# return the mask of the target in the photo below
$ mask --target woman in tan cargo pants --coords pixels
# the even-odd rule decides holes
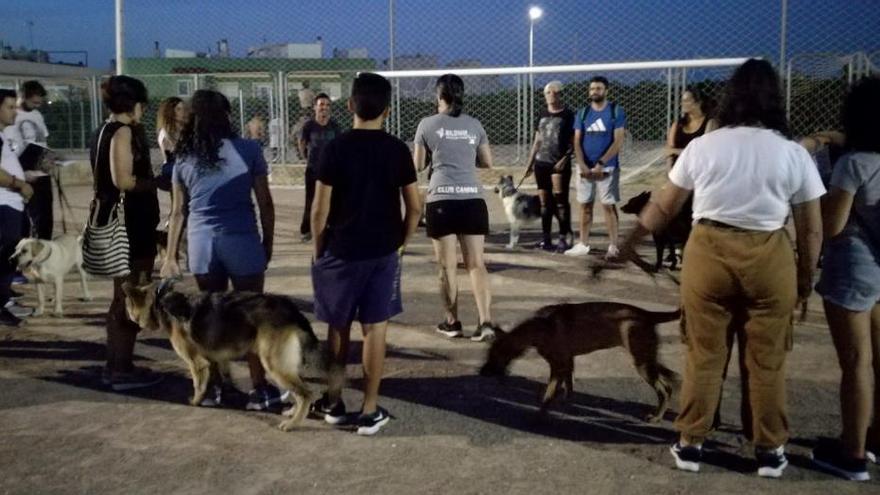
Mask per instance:
[[[623,245],[622,257],[634,257],[633,245],[648,232],[662,231],[669,219],[675,216],[692,190],[695,226],[684,251],[681,294],[686,319],[685,328],[686,354],[680,413],[675,424],[681,435],[671,451],[679,470],[699,471],[703,442],[712,429],[733,334],[740,335],[748,381],[748,399],[752,417],[751,427],[760,477],[779,477],[788,463],[783,450],[788,437],[788,423],[785,407],[785,354],[791,347],[792,315],[797,303],[808,298],[821,242],[821,221],[818,198],[826,192],[808,152],[789,138],[778,77],[767,61],[749,60],[736,70],[726,88],[719,114],[720,129],[690,142],[669,174],[669,180],[643,211],[638,226]],[[791,212],[797,238],[797,260],[785,227]]]

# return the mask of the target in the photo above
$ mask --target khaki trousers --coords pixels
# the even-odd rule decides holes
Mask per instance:
[[[751,429],[755,446],[761,448],[776,448],[788,440],[784,367],[787,351],[791,348],[792,314],[796,304],[796,266],[790,238],[784,230],[765,232],[735,230],[696,224],[685,248],[681,291],[684,311],[687,316],[685,325],[686,361],[681,396],[681,411],[675,423],[686,443],[702,443],[712,428],[734,334],[744,340],[739,347],[745,351],[741,361],[747,372],[748,392],[743,397],[751,411],[751,425],[744,425],[745,430]]]

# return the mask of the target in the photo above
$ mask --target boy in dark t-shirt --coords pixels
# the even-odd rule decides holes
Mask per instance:
[[[315,199],[311,216],[311,225],[314,238],[314,261],[312,267],[312,281],[315,297],[315,316],[329,325],[328,340],[332,363],[327,393],[313,405],[313,410],[331,424],[339,424],[346,416],[341,391],[348,349],[351,322],[359,320],[363,332],[364,398],[357,431],[361,435],[373,435],[389,421],[388,412],[377,405],[385,354],[385,335],[388,319],[402,312],[400,290],[401,252],[418,225],[420,203],[412,157],[406,144],[382,130],[390,109],[391,85],[384,77],[370,73],[361,73],[354,81],[348,105],[354,116],[353,128],[327,144],[318,163]],[[405,206],[405,218],[401,218],[401,196]]]

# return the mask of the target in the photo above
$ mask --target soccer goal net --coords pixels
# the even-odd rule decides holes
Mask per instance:
[[[609,80],[609,100],[616,102],[626,115],[626,142],[620,156],[623,181],[633,181],[654,164],[663,163],[665,156],[663,152],[668,128],[680,114],[681,93],[691,85],[698,86],[709,95],[717,95],[733,68],[744,62],[747,58],[723,58],[596,64],[498,68],[460,67],[427,70],[402,66],[400,70],[379,72],[393,83],[392,113],[387,122],[388,131],[407,141],[412,142],[419,120],[436,112],[435,84],[438,77],[452,72],[463,78],[465,85],[465,112],[480,120],[487,132],[496,167],[515,171],[525,166],[537,123],[536,115],[546,106],[543,94],[544,85],[554,80],[564,84],[563,98],[566,105],[574,111],[587,105],[589,78],[600,74]]]

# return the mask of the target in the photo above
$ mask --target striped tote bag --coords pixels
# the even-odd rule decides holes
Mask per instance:
[[[106,224],[102,226],[98,226],[96,221],[99,203],[97,199],[93,201],[89,220],[83,232],[82,252],[83,256],[83,267],[86,272],[94,276],[113,277],[121,277],[130,274],[129,259],[129,242],[124,221],[123,199],[120,195],[120,201],[115,205]]]

